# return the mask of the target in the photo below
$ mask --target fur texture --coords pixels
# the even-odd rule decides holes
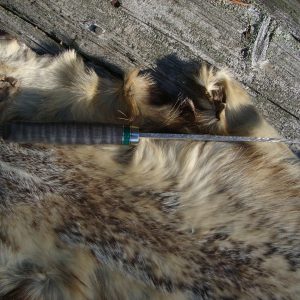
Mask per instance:
[[[300,299],[300,162],[284,144],[232,143],[157,141],[143,140],[136,146],[60,146],[0,144],[0,299],[36,300],[41,299],[247,299]],[[57,57],[39,56],[23,45],[12,39],[2,39],[0,45],[1,105],[0,109],[1,121],[20,120],[49,121],[68,120],[114,123],[129,123],[140,126],[144,130],[260,136],[277,136],[276,132],[255,109],[243,88],[225,72],[203,66],[195,79],[203,91],[197,98],[169,101],[154,98],[156,88],[153,80],[135,70],[128,74],[123,81],[112,78],[101,78],[92,70],[85,67],[83,61],[71,50]]]

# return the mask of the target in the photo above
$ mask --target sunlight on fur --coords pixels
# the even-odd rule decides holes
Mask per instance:
[[[300,299],[300,172],[299,161],[285,144],[163,141],[143,139],[137,146],[74,146],[20,145],[0,141],[0,299],[36,300],[43,299],[113,299]],[[144,131],[256,136],[280,136],[255,108],[245,90],[228,72],[203,65],[194,79],[202,91],[196,99],[180,98],[169,101],[159,97],[158,88],[150,75],[134,70],[125,75],[123,80],[114,77],[100,78],[93,69],[86,67],[83,61],[72,49],[55,57],[39,55],[9,36],[0,40],[0,121],[4,122],[16,120],[31,121],[81,121],[136,125]]]

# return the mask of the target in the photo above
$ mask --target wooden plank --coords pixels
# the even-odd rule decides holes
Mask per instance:
[[[300,4],[299,0],[274,0],[268,1],[262,0],[258,0],[260,7],[265,8],[271,16],[279,22],[281,26],[285,27],[294,37],[295,39],[300,40]]]
[[[136,66],[148,69],[154,68],[168,77],[168,83],[162,86],[168,89],[174,89],[174,93],[180,93],[184,85],[188,85],[191,71],[195,70],[196,62],[204,60],[218,67],[226,67],[247,87],[255,102],[269,121],[285,136],[291,138],[300,138],[300,100],[299,94],[300,78],[300,43],[298,39],[299,25],[299,6],[295,0],[258,1],[250,5],[239,5],[229,1],[163,0],[123,0],[120,8],[114,8],[109,1],[87,0],[43,0],[0,0],[0,24],[3,29],[16,34],[32,46],[42,45],[45,51],[45,45],[54,43],[56,47],[62,46],[75,48],[84,56],[116,74],[122,74],[122,70],[127,70]],[[296,3],[289,22],[287,23],[291,5]]]
[[[47,36],[47,34],[31,24],[20,18],[16,15],[10,12],[2,7],[0,7],[0,13],[1,17],[0,22],[0,26],[8,33],[12,35],[17,37],[22,40],[30,47],[42,53],[46,53],[55,54],[62,50],[64,48],[56,42],[51,38]]]

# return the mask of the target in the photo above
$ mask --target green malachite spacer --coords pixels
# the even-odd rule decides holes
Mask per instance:
[[[130,143],[131,130],[129,126],[125,126],[123,127],[123,131],[122,144],[125,145],[129,145]]]

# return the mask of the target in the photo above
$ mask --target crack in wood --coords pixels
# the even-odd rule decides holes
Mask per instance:
[[[269,46],[271,33],[272,32],[271,27],[271,17],[268,16],[264,18],[262,22],[256,38],[253,46],[251,60],[252,67],[256,67],[266,61],[267,55],[267,51]]]

